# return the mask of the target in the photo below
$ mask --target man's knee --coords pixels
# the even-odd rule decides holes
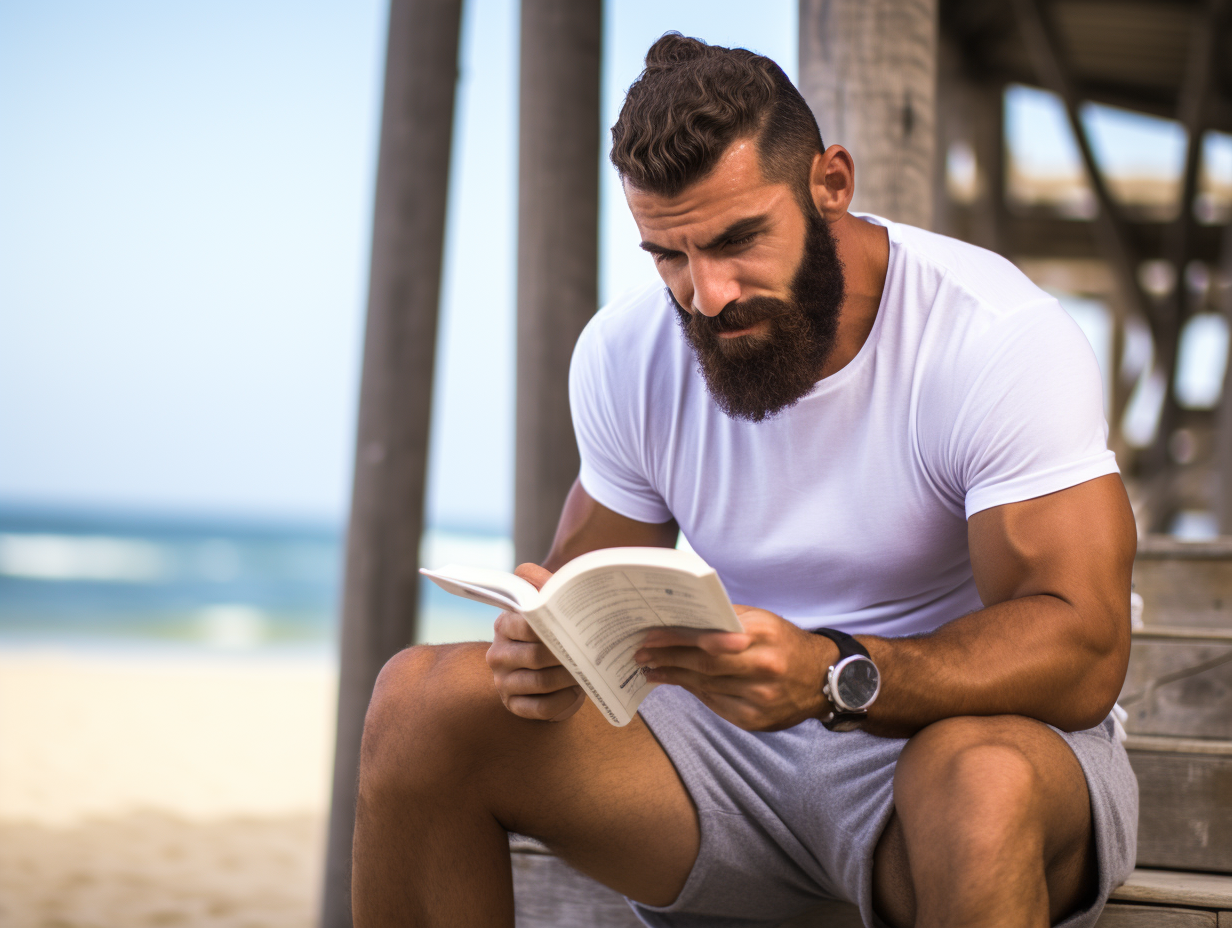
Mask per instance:
[[[895,774],[895,802],[908,830],[923,825],[930,831],[966,835],[975,841],[1000,842],[1012,833],[1020,840],[1033,830],[1042,833],[1043,819],[1041,806],[1045,799],[1045,774],[1039,769],[1040,755],[1032,749],[1042,734],[1052,734],[1039,723],[1019,717],[960,717],[936,723],[913,736],[902,753]]]
[[[448,781],[467,760],[486,711],[490,711],[496,698],[480,645],[453,645],[449,646],[418,646],[406,649],[389,660],[379,674],[365,718],[360,764],[360,794],[391,791],[412,792]]]

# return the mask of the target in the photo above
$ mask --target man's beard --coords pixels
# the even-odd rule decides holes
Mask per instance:
[[[794,405],[813,388],[835,343],[844,291],[843,266],[838,257],[835,241],[823,217],[810,210],[803,257],[791,283],[791,300],[755,296],[728,305],[715,317],[685,311],[668,291],[684,335],[697,356],[699,369],[716,404],[730,417],[758,422]],[[763,320],[769,321],[763,332],[721,339],[719,333],[747,328]]]

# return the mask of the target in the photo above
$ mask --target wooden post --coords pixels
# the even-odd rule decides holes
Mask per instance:
[[[1204,10],[1198,12],[1191,27],[1187,66],[1178,97],[1177,116],[1187,135],[1187,152],[1183,170],[1178,214],[1165,235],[1165,255],[1175,270],[1175,285],[1159,306],[1164,336],[1156,345],[1156,358],[1168,373],[1166,392],[1154,441],[1142,457],[1145,472],[1156,477],[1152,495],[1151,529],[1156,532],[1167,531],[1175,508],[1177,469],[1170,455],[1169,442],[1182,418],[1175,388],[1180,332],[1190,312],[1187,299],[1186,270],[1193,251],[1195,224],[1194,207],[1203,139],[1207,124],[1220,48],[1221,21],[1229,0],[1207,0]]]
[[[517,394],[514,545],[516,561],[541,561],[548,553],[564,499],[578,472],[579,462],[569,414],[567,376],[572,350],[580,332],[597,308],[602,0],[523,0],[521,22],[518,269]]]
[[[998,79],[972,79],[957,40],[952,36],[941,34],[938,43],[937,91],[935,104],[937,137],[934,165],[934,198],[933,231],[959,238],[1001,254],[1007,254],[1005,199],[1003,85]],[[957,142],[968,143],[975,158],[975,195],[966,203],[955,202],[949,188],[947,163],[950,147]]]
[[[853,208],[925,228],[932,226],[935,146],[935,110],[938,15],[938,0],[799,0],[799,88],[817,117],[824,144],[841,144],[851,152],[856,166],[856,191]]]
[[[1232,536],[1232,352],[1230,352],[1225,372],[1221,400],[1215,419],[1214,480],[1216,490],[1215,494],[1220,534]],[[1232,278],[1232,223],[1224,226],[1221,268],[1226,280]],[[1223,291],[1220,309],[1232,327],[1232,287]]]
[[[972,228],[972,242],[1007,256],[1009,244],[1006,239],[1007,216],[1006,195],[1004,104],[1005,86],[998,82],[970,88],[967,99],[971,106],[971,117],[977,165],[980,175],[980,188],[974,208]]]
[[[1167,336],[1158,312],[1142,291],[1138,283],[1137,270],[1140,257],[1132,241],[1131,234],[1114,202],[1095,157],[1079,113],[1080,99],[1070,70],[1061,56],[1052,25],[1041,10],[1040,0],[1012,0],[1018,27],[1041,84],[1061,98],[1090,183],[1099,205],[1095,223],[1096,238],[1117,282],[1125,303],[1135,309],[1149,325],[1157,345],[1162,344]],[[1171,355],[1166,359],[1170,376]]]
[[[358,762],[363,720],[376,677],[386,660],[414,641],[417,617],[419,546],[423,528],[425,481],[460,26],[461,0],[391,0],[358,431],[343,608],[337,736],[321,925],[325,928],[348,928],[351,924],[350,873]]]

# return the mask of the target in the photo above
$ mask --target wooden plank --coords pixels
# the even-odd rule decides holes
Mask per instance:
[[[1212,543],[1187,543],[1150,538],[1140,545],[1133,572],[1133,587],[1144,599],[1144,621],[1148,627],[1161,625],[1200,628],[1232,629],[1232,543],[1225,539]]]
[[[1217,913],[1194,909],[1109,903],[1096,923],[1096,928],[1217,928]]]
[[[1130,750],[1129,757],[1139,784],[1138,864],[1148,868],[1188,869],[1232,873],[1232,756],[1224,754],[1185,754],[1177,752]]]
[[[1016,257],[1050,258],[1060,256],[1066,259],[1087,258],[1102,258],[1093,223],[1086,219],[1061,217],[1053,207],[1011,204],[1005,228],[1007,252]],[[1166,225],[1128,207],[1123,211],[1127,227],[1141,254],[1158,254],[1163,245]],[[1193,242],[1194,253],[1206,261],[1216,265],[1219,261],[1221,227],[1203,225],[1196,230]]]
[[[547,854],[518,852],[512,854],[516,928],[582,928],[641,928],[641,924],[621,895],[570,867],[558,858]]]
[[[1224,756],[1232,756],[1232,740],[1194,739],[1163,736],[1137,735],[1131,733],[1125,743],[1126,750],[1133,751],[1171,752],[1186,754],[1208,754]]]
[[[1111,899],[1123,902],[1133,902],[1232,910],[1232,876],[1212,874],[1142,869],[1136,869],[1125,883],[1111,894]]]
[[[1201,541],[1185,541],[1166,535],[1151,534],[1141,539],[1138,544],[1136,557],[1137,561],[1174,560],[1219,560],[1227,562],[1232,566],[1232,536],[1218,538]]]
[[[1220,642],[1227,642],[1232,643],[1232,629],[1216,628],[1202,628],[1159,626],[1146,626],[1133,629],[1131,635],[1134,640],[1153,640]]]
[[[1231,636],[1222,643],[1203,643],[1198,640],[1135,637],[1125,680],[1119,701],[1128,714],[1126,729],[1135,734],[1201,738],[1232,739],[1232,632],[1220,629],[1218,634]]]
[[[1218,915],[1218,928],[1232,928],[1232,911],[1221,911]]]
[[[422,534],[430,416],[461,11],[461,0],[394,0],[390,3],[382,121],[376,183],[369,289],[343,605],[337,730],[321,926],[328,928],[351,926],[350,870],[358,762],[363,721],[377,673],[393,654],[413,643],[417,619],[419,546]]]
[[[598,307],[598,253],[602,2],[598,0],[522,0],[521,7],[520,98],[518,221],[516,435],[514,545],[516,560],[540,562],[547,556],[565,498],[580,469],[568,402],[568,370],[576,338]]]

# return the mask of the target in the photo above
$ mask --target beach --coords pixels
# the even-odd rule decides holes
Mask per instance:
[[[331,659],[318,655],[83,652],[46,649],[0,650],[0,923],[9,928],[136,928],[143,926],[307,927],[315,923],[320,887],[336,693],[336,671]]]

